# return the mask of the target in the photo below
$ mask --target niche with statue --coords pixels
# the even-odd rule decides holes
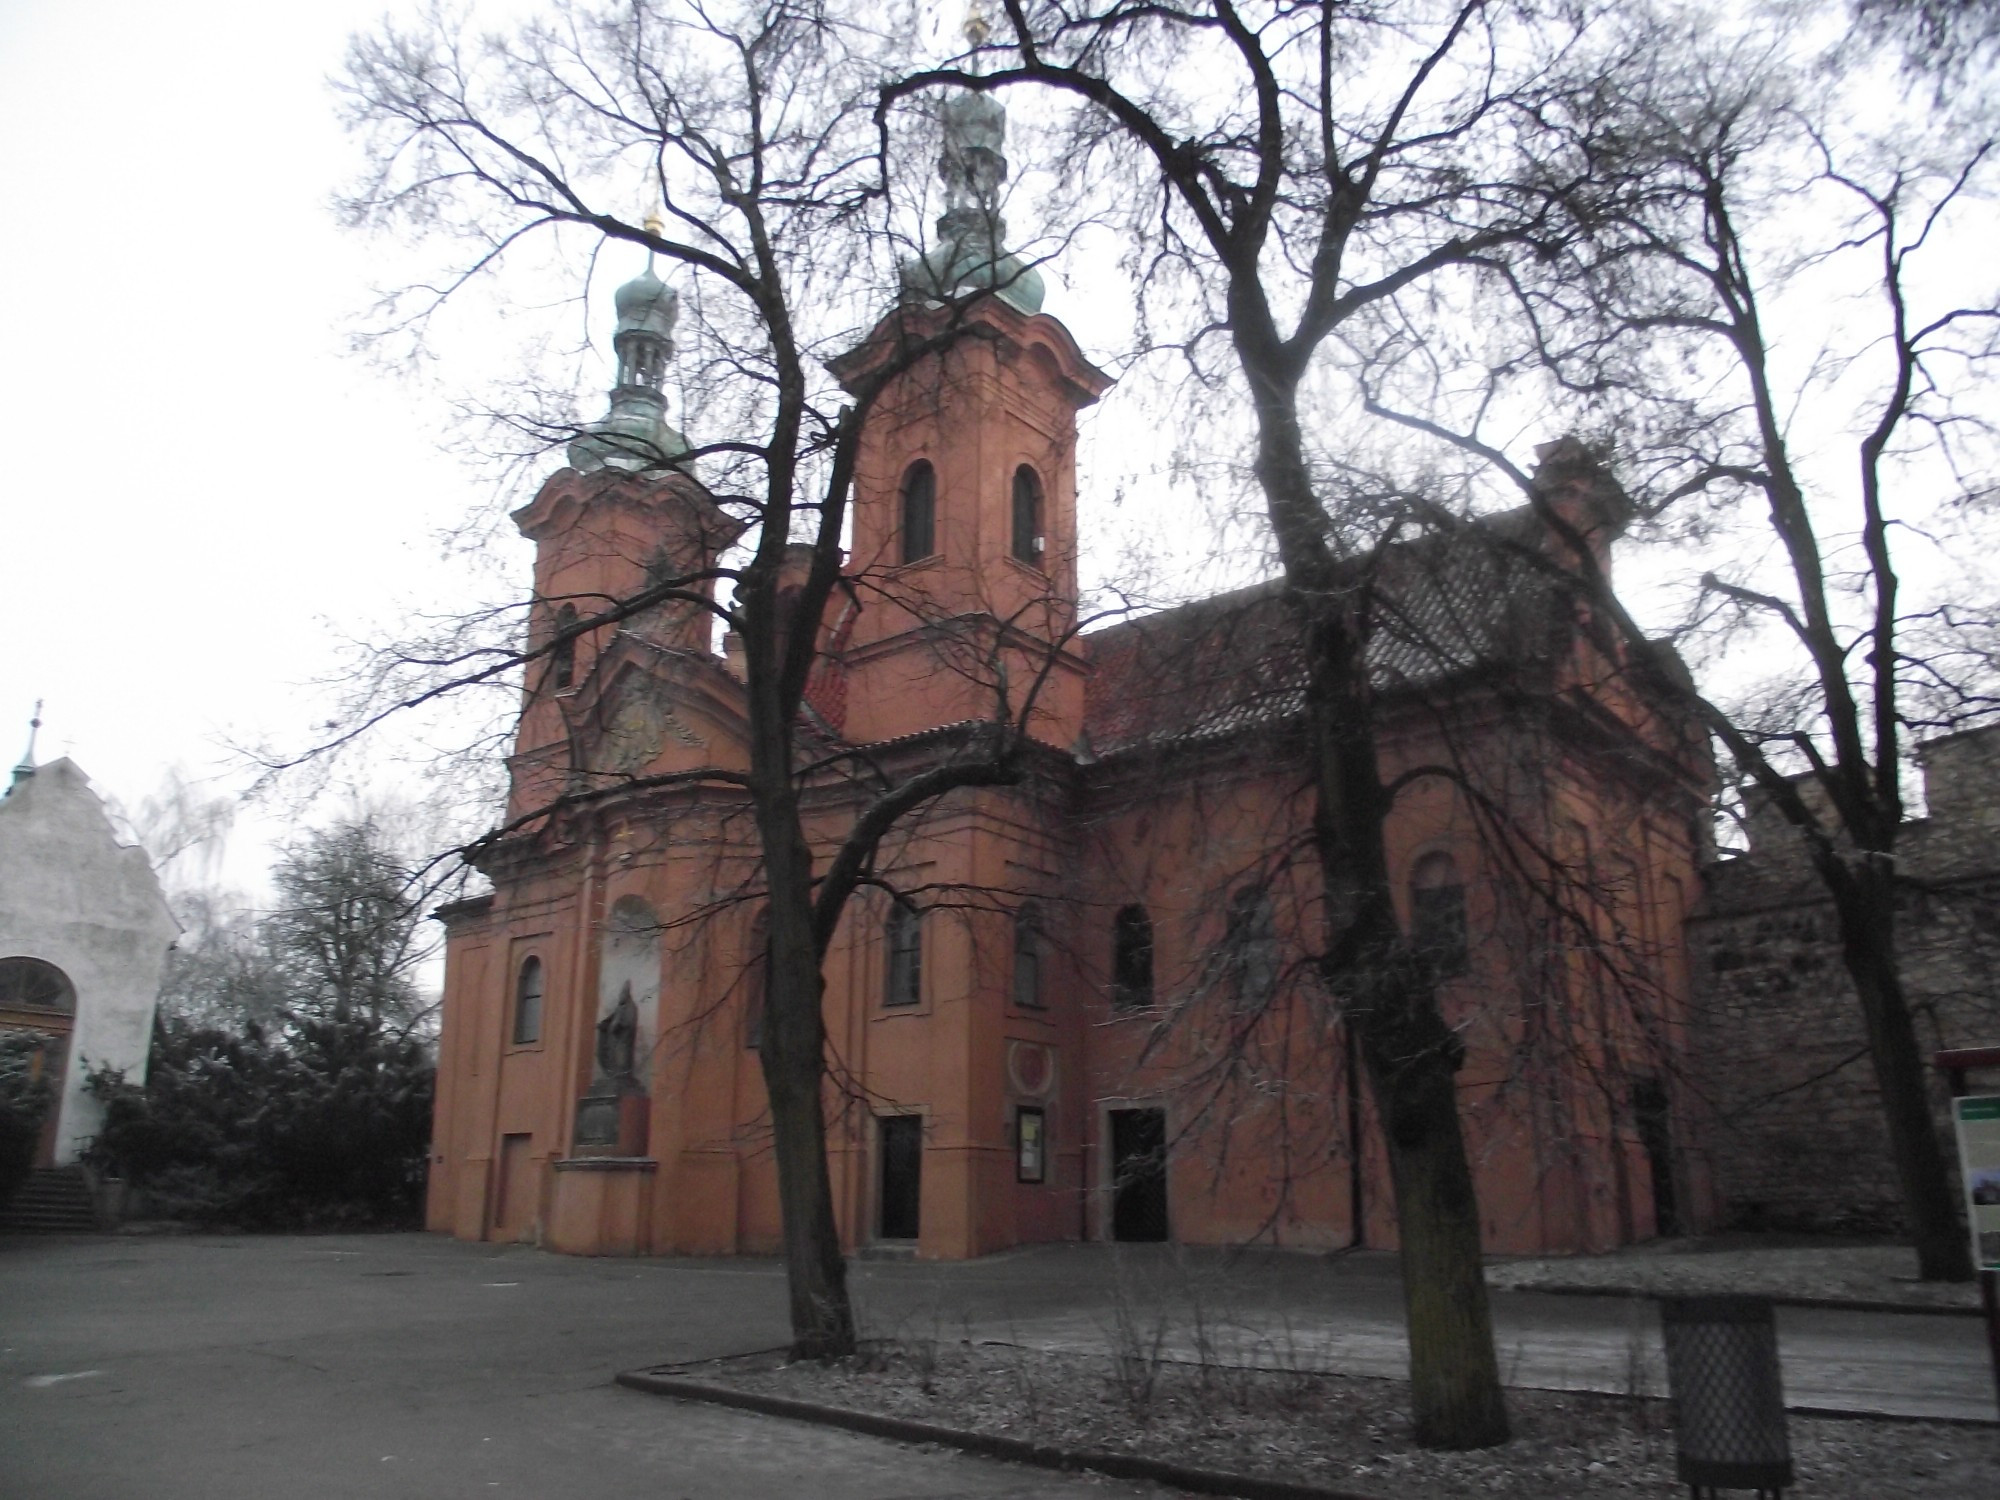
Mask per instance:
[[[577,1105],[574,1150],[577,1156],[641,1157],[647,1154],[650,1120],[648,1077],[657,1029],[661,965],[659,923],[652,909],[641,898],[626,896],[615,904],[603,930],[591,1078]]]

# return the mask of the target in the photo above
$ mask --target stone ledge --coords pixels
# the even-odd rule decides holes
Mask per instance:
[[[576,1157],[555,1159],[551,1164],[556,1171],[591,1171],[653,1173],[658,1169],[658,1159],[647,1157],[607,1157]]]
[[[1940,1316],[1984,1317],[1981,1306],[1928,1305],[1886,1300],[1756,1292],[1775,1306],[1822,1310]],[[1569,1297],[1620,1298],[1661,1301],[1698,1293],[1577,1283],[1550,1283],[1489,1287],[1490,1292],[1514,1295],[1545,1295]],[[1851,1416],[1855,1413],[1839,1411],[1825,1412],[1803,1407],[1787,1407],[1802,1414]],[[1920,1420],[1947,1420],[1942,1418],[1924,1418]]]
[[[622,1372],[615,1377],[616,1383],[645,1393],[724,1406],[835,1427],[897,1441],[945,1446],[994,1458],[1060,1471],[1101,1473],[1111,1477],[1157,1483],[1193,1493],[1237,1497],[1241,1500],[1383,1500],[1380,1496],[1181,1465],[1135,1455],[1069,1449],[846,1408],[710,1384],[674,1374],[671,1366],[657,1369]]]

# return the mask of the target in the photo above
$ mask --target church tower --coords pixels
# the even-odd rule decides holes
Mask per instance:
[[[524,706],[517,733],[509,817],[545,804],[586,776],[575,718],[603,654],[619,639],[639,640],[653,650],[685,658],[711,659],[712,614],[694,599],[712,597],[710,569],[743,529],[683,467],[688,445],[666,419],[663,388],[679,297],[655,275],[651,255],[643,272],[615,292],[617,377],[606,416],[583,430],[568,448],[570,466],[552,475],[513,520],[537,546],[528,630],[531,649],[543,652],[527,665]],[[593,630],[586,622],[638,599],[650,588],[678,593]],[[587,701],[608,706],[612,696],[600,682]]]
[[[904,264],[900,306],[833,369],[857,399],[879,389],[865,422],[857,460],[850,567],[860,611],[846,635],[846,736],[859,743],[884,740],[954,722],[1023,713],[1035,738],[1068,749],[1081,733],[1086,668],[1073,640],[1077,619],[1076,414],[1108,390],[1110,378],[1087,362],[1063,324],[1043,312],[1044,286],[1037,268],[1008,251],[998,192],[1007,172],[1004,107],[989,93],[957,93],[946,102],[938,168],[947,199],[933,250]]]

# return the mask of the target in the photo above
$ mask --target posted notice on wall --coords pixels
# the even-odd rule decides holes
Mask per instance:
[[[1980,1269],[2000,1271],[2000,1096],[1959,1097],[1953,1101],[1959,1150],[1966,1187],[1975,1263]]]

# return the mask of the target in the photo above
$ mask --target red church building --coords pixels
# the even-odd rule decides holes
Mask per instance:
[[[968,290],[982,333],[903,376],[871,417],[856,478],[847,586],[830,607],[808,709],[812,739],[849,771],[813,782],[807,818],[831,842],[849,826],[869,776],[897,776],[954,753],[1033,675],[1032,754],[1018,784],[953,791],[895,829],[876,860],[881,883],[852,902],[825,963],[831,1168],[844,1241],[951,1259],[1066,1238],[1392,1246],[1396,1229],[1379,1135],[1337,1007],[1314,983],[1299,663],[1275,585],[1078,631],[1076,415],[1110,388],[1043,303],[1040,277],[999,250],[991,162],[940,226],[946,248],[906,269],[902,318]],[[1400,781],[1391,852],[1411,929],[1437,958],[1443,1006],[1465,1045],[1460,1097],[1491,1251],[1593,1250],[1705,1221],[1711,1188],[1677,1089],[1689,1000],[1680,938],[1706,836],[1706,754],[1648,685],[1660,663],[1615,660],[1592,645],[1564,540],[1528,509],[1386,548],[1369,560],[1385,774]],[[514,749],[507,826],[481,857],[492,893],[446,908],[447,974],[428,1217],[431,1229],[590,1254],[773,1253],[780,1236],[757,1038],[760,1001],[756,830],[740,788],[688,773],[748,765],[739,668],[698,607],[664,604],[585,635],[533,662]],[[531,637],[545,643],[670,567],[682,577],[725,554],[742,529],[687,472],[659,390],[676,304],[651,271],[618,292],[620,377],[611,410],[515,520],[536,546]],[[1537,480],[1553,511],[1603,559],[1622,524],[1621,496],[1576,444],[1549,448]],[[952,106],[955,149],[999,157],[999,106],[983,98]]]

